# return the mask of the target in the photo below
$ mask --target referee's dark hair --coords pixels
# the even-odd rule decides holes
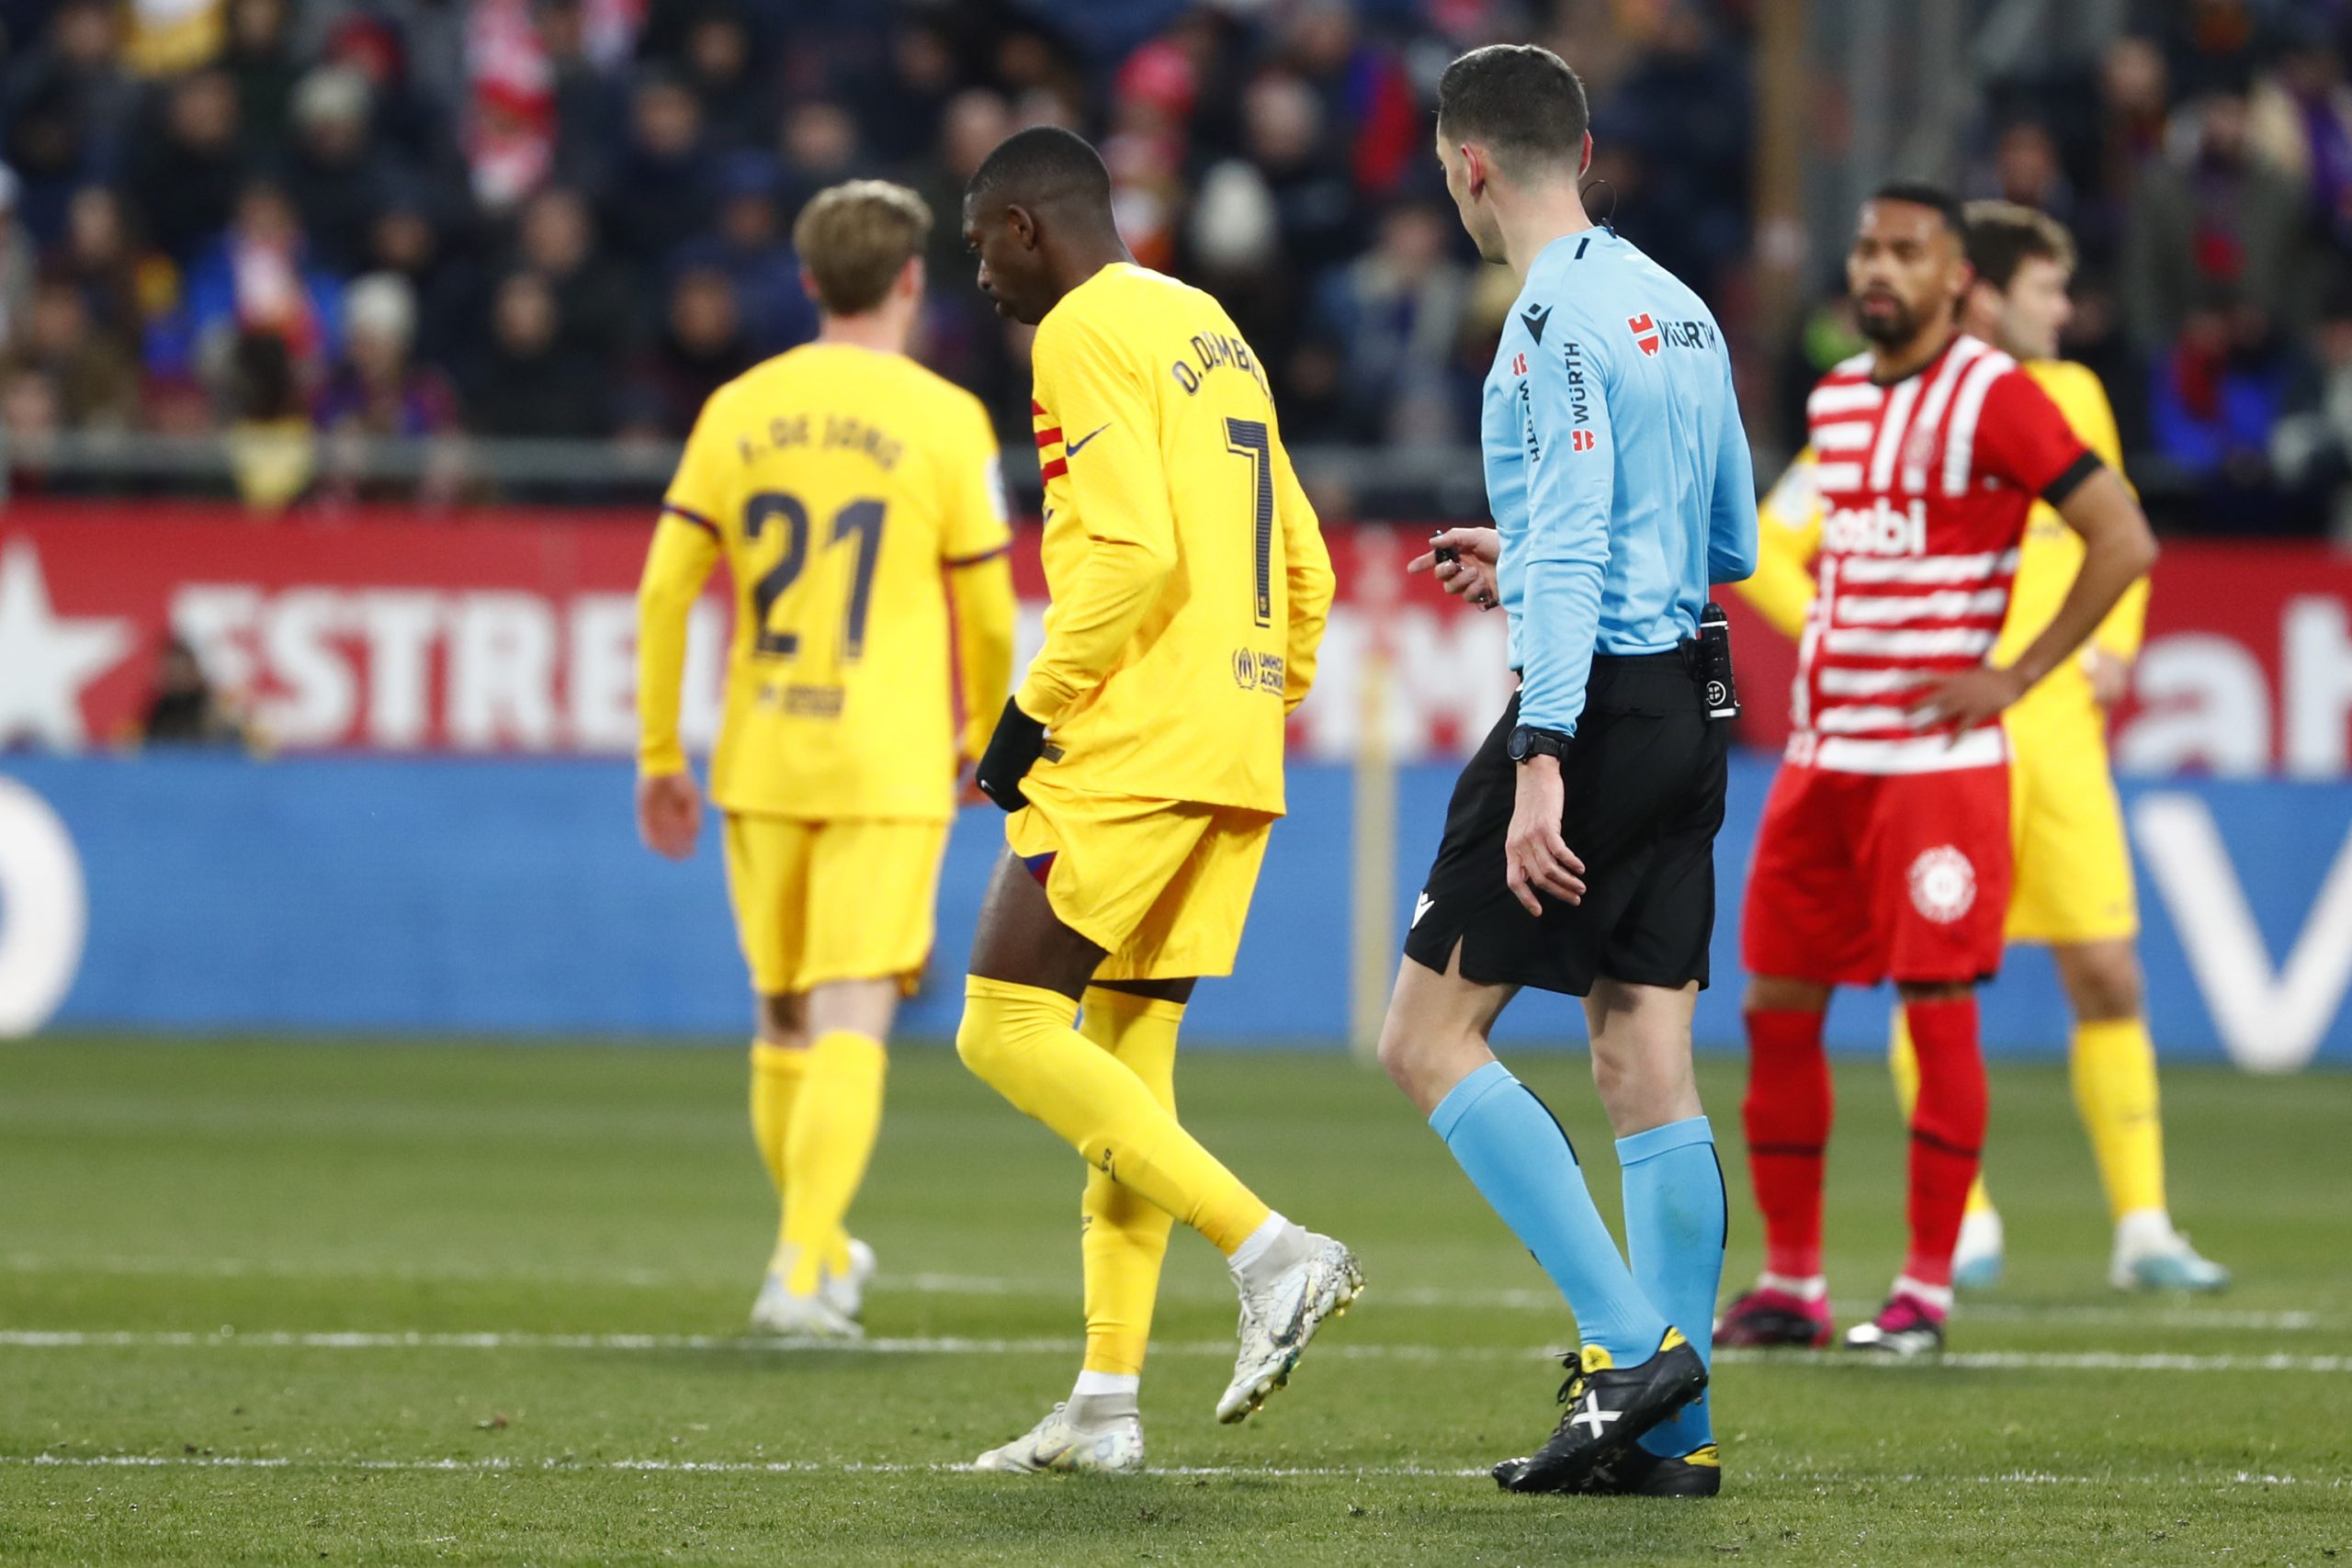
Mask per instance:
[[[2065,228],[2047,214],[2023,205],[2004,201],[1990,200],[1969,203],[1965,209],[1965,245],[1967,256],[1979,280],[2006,294],[2022,264],[2030,260],[2046,260],[2071,273],[2076,265],[2076,247]]]
[[[1448,143],[1476,141],[1489,147],[1506,174],[1515,175],[1563,169],[1572,176],[1580,171],[1584,143],[1591,120],[1582,79],[1560,56],[1537,45],[1496,44],[1474,50],[1455,59],[1442,74],[1437,92],[1437,124]]]
[[[1868,198],[1872,201],[1894,201],[1928,208],[1937,212],[1951,233],[1965,246],[1968,231],[1968,220],[1962,202],[1947,189],[1928,182],[1897,180],[1881,185]]]
[[[1098,215],[1104,223],[1111,220],[1112,184],[1107,167],[1095,149],[1078,134],[1056,126],[1035,126],[1015,132],[991,152],[969,178],[965,197],[969,204],[1001,202],[1033,209],[1057,209],[1075,214]]]

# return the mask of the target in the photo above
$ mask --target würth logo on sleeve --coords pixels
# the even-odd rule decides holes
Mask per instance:
[[[1575,452],[1587,452],[1594,449],[1597,445],[1597,435],[1591,429],[1578,428],[1571,432],[1571,449]]]
[[[1511,373],[1518,377],[1524,377],[1527,373],[1528,365],[1524,353],[1514,354],[1511,363]]]
[[[1660,351],[1662,339],[1651,315],[1645,312],[1628,319],[1628,326],[1634,335],[1636,345],[1645,356],[1656,356]]]

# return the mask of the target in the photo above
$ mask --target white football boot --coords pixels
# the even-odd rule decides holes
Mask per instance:
[[[2229,1269],[2199,1255],[2185,1235],[2174,1228],[2166,1213],[2150,1208],[2129,1213],[2119,1223],[2110,1267],[2110,1284],[2119,1291],[2144,1290],[2210,1293],[2226,1290],[2232,1280]]]
[[[849,1263],[846,1271],[837,1276],[829,1269],[821,1277],[818,1293],[842,1316],[853,1322],[862,1322],[863,1292],[876,1270],[876,1258],[872,1247],[863,1241],[853,1237],[848,1242]]]
[[[1027,1434],[979,1455],[973,1464],[978,1471],[1017,1473],[1090,1473],[1125,1474],[1140,1472],[1144,1465],[1144,1438],[1138,1416],[1117,1416],[1094,1425],[1080,1426],[1070,1418],[1069,1404],[1058,1403]]]
[[[1233,1378],[1216,1404],[1218,1421],[1237,1424],[1260,1408],[1270,1393],[1283,1386],[1320,1325],[1329,1318],[1342,1315],[1364,1286],[1358,1261],[1344,1245],[1328,1236],[1307,1231],[1306,1255],[1260,1290],[1242,1289],[1238,1333],[1239,1345]]]
[[[863,1338],[863,1329],[854,1318],[843,1314],[820,1286],[815,1293],[796,1296],[786,1286],[790,1269],[789,1248],[780,1248],[751,1311],[751,1325],[752,1332],[786,1337],[847,1341]]]
[[[1964,1215],[1952,1261],[1952,1278],[1955,1288],[1972,1292],[1990,1289],[1999,1284],[2005,1269],[2005,1237],[2001,1219],[1996,1210],[1971,1210]]]

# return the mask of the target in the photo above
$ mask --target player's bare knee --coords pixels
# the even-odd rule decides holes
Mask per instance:
[[[1411,1032],[1399,1026],[1399,1021],[1393,1011],[1385,1022],[1376,1048],[1379,1065],[1398,1089],[1411,1097],[1414,1079],[1419,1069],[1420,1055],[1416,1038]]]
[[[1605,1040],[1595,1038],[1591,1068],[1597,1095],[1617,1138],[1702,1114],[1690,1066],[1687,1039]]]
[[[811,1038],[838,1031],[862,1034],[877,1041],[886,1040],[894,1021],[900,986],[896,978],[838,980],[816,987],[809,992],[801,1010],[806,1032]]]
[[[1745,1011],[1819,1011],[1826,1009],[1831,988],[1816,982],[1783,976],[1758,976],[1750,978],[1741,1003]]]
[[[1425,1114],[1432,1111],[1457,1082],[1493,1058],[1486,1038],[1498,1006],[1488,988],[1461,979],[1457,969],[1442,976],[1408,958],[1401,963],[1396,985],[1376,1049],[1380,1063],[1394,1083]]]
[[[789,1048],[804,1046],[808,1043],[802,997],[798,994],[765,993],[755,998],[755,1016],[758,1037],[765,1043]]]
[[[2141,973],[2134,950],[2129,941],[2070,945],[2052,950],[2075,1016],[2082,1022],[2119,1021],[2138,1018],[2142,1010]]]

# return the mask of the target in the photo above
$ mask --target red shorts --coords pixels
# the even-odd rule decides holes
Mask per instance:
[[[1975,981],[1997,971],[2004,946],[2004,919],[2013,886],[2007,765],[1903,774],[1859,774],[1785,762],[1774,780],[1757,838],[1743,913],[1743,964],[1751,975],[1866,987],[1885,979],[1923,984]]]

